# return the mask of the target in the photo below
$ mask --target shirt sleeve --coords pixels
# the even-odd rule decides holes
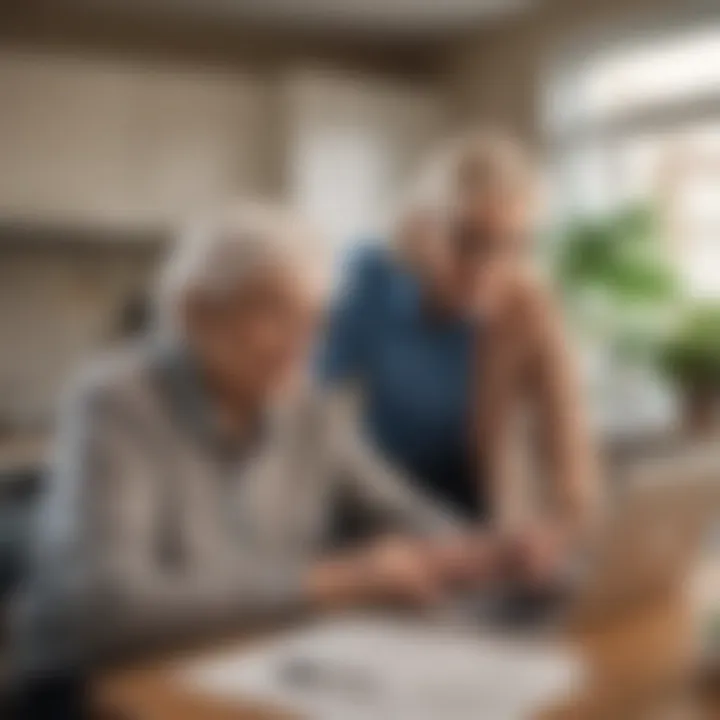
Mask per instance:
[[[377,318],[377,297],[382,285],[381,252],[379,248],[367,245],[356,248],[349,255],[341,267],[339,284],[334,300],[331,305],[327,328],[318,350],[316,369],[320,379],[327,384],[360,381],[367,367],[367,362]]]
[[[460,531],[463,526],[462,520],[453,512],[415,486],[410,478],[391,464],[362,436],[356,420],[356,402],[347,389],[333,391],[329,404],[331,421],[326,434],[331,439],[335,464],[334,476],[342,483],[341,490],[365,516],[390,530],[409,532],[424,535],[441,535]]]
[[[66,589],[73,584],[71,596],[64,595],[74,608],[86,607],[87,619],[75,618],[85,626],[77,628],[97,650],[113,650],[145,643],[171,640],[184,635],[237,622],[262,614],[297,610],[303,603],[304,562],[299,558],[286,558],[284,563],[268,562],[251,548],[239,553],[225,568],[218,564],[207,567],[191,560],[180,569],[168,567],[158,560],[158,497],[161,492],[157,464],[152,462],[145,433],[109,398],[96,391],[79,396],[61,420],[58,458],[53,468],[46,511],[49,522],[39,531],[48,533],[45,542],[55,560],[54,574]],[[97,618],[111,616],[112,623],[96,623]]]

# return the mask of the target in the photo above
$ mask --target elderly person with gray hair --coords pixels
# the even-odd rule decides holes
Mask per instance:
[[[20,658],[24,667],[43,673],[139,645],[221,627],[271,613],[387,601],[426,602],[453,573],[482,574],[492,554],[473,538],[455,543],[453,553],[418,537],[454,531],[454,521],[366,448],[353,429],[351,401],[336,392],[322,396],[308,388],[302,377],[322,302],[322,267],[295,222],[269,207],[243,206],[196,229],[175,248],[160,280],[158,341],[110,360],[82,376],[63,413],[48,495],[39,523],[35,578],[24,620],[29,633]],[[407,531],[407,540],[387,539],[346,550],[328,549],[336,500],[343,497],[386,531]]]
[[[594,450],[559,311],[529,266],[535,184],[531,166],[521,147],[507,136],[480,131],[452,141],[429,160],[421,172],[388,243],[370,243],[356,249],[332,312],[319,373],[329,385],[353,384],[362,387],[367,428],[380,451],[418,482],[418,487],[476,522],[489,523],[509,537],[516,548],[516,571],[527,580],[551,581],[570,548],[594,521],[599,489]],[[528,413],[539,435],[529,477],[524,475],[518,438],[519,422]],[[526,503],[528,483],[534,503]]]

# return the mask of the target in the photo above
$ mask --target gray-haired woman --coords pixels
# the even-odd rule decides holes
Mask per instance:
[[[455,532],[451,517],[414,490],[368,450],[355,434],[347,399],[333,394],[323,397],[303,386],[302,371],[312,342],[322,295],[318,258],[310,255],[295,222],[274,209],[244,205],[198,228],[176,248],[161,278],[158,307],[161,342],[107,362],[85,374],[61,417],[56,457],[38,530],[34,577],[22,620],[20,666],[42,678],[62,677],[62,670],[123,650],[280,612],[386,600],[425,601],[453,574],[477,576],[490,566],[490,553],[478,539],[456,540],[454,553],[434,552],[429,540],[384,540],[340,552],[327,548],[335,500],[344,495],[385,530],[420,535]]]

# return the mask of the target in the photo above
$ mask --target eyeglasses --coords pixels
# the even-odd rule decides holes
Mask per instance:
[[[460,223],[450,229],[449,239],[453,252],[460,260],[472,262],[484,261],[521,250],[522,243],[519,238],[492,234],[467,223]]]

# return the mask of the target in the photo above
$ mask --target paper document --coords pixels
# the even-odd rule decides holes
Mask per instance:
[[[576,657],[563,650],[484,637],[476,631],[386,619],[348,618],[327,621],[277,639],[263,646],[230,652],[180,669],[181,679],[196,691],[230,701],[234,699],[256,702],[307,720],[423,720],[516,720],[530,717],[539,709],[568,695],[582,678],[582,668]]]

